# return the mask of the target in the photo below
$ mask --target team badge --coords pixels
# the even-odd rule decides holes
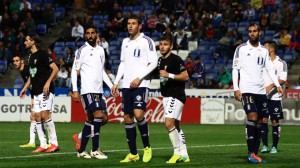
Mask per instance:
[[[277,113],[279,109],[278,108],[274,108],[274,111]]]
[[[234,62],[234,66],[237,66],[239,64],[238,60],[235,60]]]
[[[267,107],[267,103],[265,101],[263,104],[263,107]]]
[[[139,94],[137,97],[136,95],[136,100],[139,101],[143,100],[142,99],[142,98]]]

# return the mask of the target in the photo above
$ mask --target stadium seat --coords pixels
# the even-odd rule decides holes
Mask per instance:
[[[239,25],[239,27],[248,27],[249,23],[250,22],[240,22]]]
[[[220,58],[216,60],[216,64],[225,64],[226,63],[224,59]]]
[[[208,49],[207,46],[205,46],[199,45],[197,49],[201,51],[204,51]]]
[[[128,37],[128,32],[119,32],[118,37],[124,38]]]
[[[115,46],[119,47],[120,46],[120,42],[118,41],[112,41],[108,44],[111,46]]]
[[[121,51],[119,50],[112,50],[111,52],[110,50],[110,55],[120,55],[121,53]]]
[[[63,53],[65,48],[64,47],[56,46],[53,48],[53,52],[56,53],[58,53],[63,51]]]
[[[133,7],[131,6],[124,6],[123,9],[123,11],[127,11],[125,12],[129,11],[133,11]]]
[[[63,7],[59,7],[55,8],[55,9],[54,13],[55,11],[55,17],[58,19],[63,19],[65,16],[65,8]]]
[[[115,60],[114,59],[113,64],[115,64],[119,65],[121,61],[119,60]]]
[[[47,34],[47,25],[45,24],[38,24],[36,27],[36,33],[41,34],[39,35],[43,35]]]
[[[80,41],[76,43],[77,48],[79,48],[86,43],[84,41]]]
[[[207,71],[214,68],[214,64],[205,64],[205,71]]]
[[[94,15],[93,18],[93,20],[97,20],[102,21],[103,20],[103,16],[101,15]]]
[[[24,82],[22,78],[17,78],[14,82],[14,88],[22,88],[24,84]]]
[[[189,41],[188,44],[188,49],[190,52],[197,49],[198,43],[197,41]]]
[[[0,73],[4,74],[6,72],[7,68],[7,61],[5,60],[0,60]]]
[[[157,52],[156,50],[157,57],[161,57],[162,55],[159,50]]]
[[[276,51],[276,55],[278,55],[281,59],[283,56],[283,50],[279,49],[277,50]]]
[[[283,56],[283,60],[287,62],[286,63],[290,64],[294,63],[295,59],[295,55],[290,53],[285,53]]]
[[[204,59],[200,57],[202,60],[202,62],[203,60],[205,64],[214,64],[214,60],[208,59]]]
[[[142,6],[135,6],[134,5],[133,10],[143,11],[144,9],[144,7]]]
[[[161,37],[161,33],[159,32],[154,32],[151,34],[151,38],[155,38],[159,39]],[[152,40],[155,41],[159,41],[157,40]]]
[[[77,48],[76,47],[76,46],[75,42],[69,41],[65,43],[65,47],[71,47],[73,49]]]
[[[178,51],[176,50],[171,50],[172,53],[177,55],[178,53]]]
[[[215,67],[213,68],[219,72],[221,71],[222,67],[226,67],[226,64],[216,64],[213,66]]]
[[[58,42],[55,42],[54,47],[60,47],[64,48],[65,46],[65,42],[60,41],[56,41]]]
[[[178,52],[178,56],[180,56],[182,60],[185,60],[188,55],[188,50],[179,50]]]

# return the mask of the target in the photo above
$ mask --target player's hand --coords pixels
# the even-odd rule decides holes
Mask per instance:
[[[45,95],[49,95],[49,93],[50,83],[48,82],[46,82],[43,88],[43,94]]]
[[[236,100],[241,101],[242,96],[240,90],[236,90],[235,92],[234,90],[234,95]]]
[[[270,85],[266,87],[266,93],[268,94],[274,86],[272,85]]]
[[[25,98],[27,89],[22,89],[20,93],[20,98],[23,99]]]
[[[130,88],[137,88],[140,84],[141,83],[141,79],[137,78],[133,80],[130,84]]]
[[[281,98],[284,94],[284,92],[282,88],[280,87],[282,86],[278,86],[277,89],[278,94],[279,92],[279,94]]]
[[[119,95],[118,85],[114,84],[111,89],[111,93],[114,97],[118,97]]]
[[[76,102],[79,102],[80,101],[80,97],[78,91],[74,91],[72,95],[71,94],[72,99]]]
[[[163,77],[168,78],[169,77],[169,73],[168,72],[164,70],[160,70],[159,73],[160,73],[160,77]]]

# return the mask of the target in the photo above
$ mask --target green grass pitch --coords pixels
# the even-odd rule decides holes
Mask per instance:
[[[106,168],[137,167],[195,167],[235,168],[254,167],[252,166],[273,168],[282,167],[300,167],[300,141],[299,126],[282,126],[281,138],[279,144],[279,149],[277,154],[260,154],[263,158],[267,160],[266,164],[253,165],[248,163],[246,159],[247,154],[247,150],[244,131],[244,125],[214,125],[182,124],[182,128],[185,134],[189,154],[191,159],[191,163],[180,163],[169,165],[165,163],[172,155],[173,151],[167,132],[163,124],[150,124],[150,142],[153,149],[153,159],[148,163],[143,163],[141,160],[135,163],[120,164],[119,161],[125,157],[129,150],[127,144],[125,136],[124,124],[111,123],[101,128],[101,149],[108,154],[109,159],[103,160],[77,158],[74,144],[71,137],[74,133],[78,133],[82,129],[83,123],[56,123],[56,127],[60,149],[59,152],[48,154],[44,153],[40,154],[31,154],[32,148],[19,148],[19,145],[28,141],[29,137],[29,123],[21,122],[0,122],[0,168],[23,167],[29,167],[33,168],[38,167],[70,167],[74,168],[79,167],[102,167]],[[139,149],[143,149],[139,133],[137,129],[138,136],[137,140]],[[91,148],[91,139],[87,147],[88,152]],[[269,143],[271,144],[271,135],[269,135]],[[141,157],[142,151],[138,150]]]

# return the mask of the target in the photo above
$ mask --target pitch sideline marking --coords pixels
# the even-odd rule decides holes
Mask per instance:
[[[18,156],[4,157],[0,157],[0,160],[10,159],[27,158],[40,157],[54,155],[63,155],[72,154],[76,154],[76,152],[57,152],[53,153],[49,153],[35,154],[24,156]],[[211,145],[193,146],[188,146],[188,148],[202,148],[219,147],[225,147],[240,146],[244,146],[247,144],[228,144],[226,145]],[[128,151],[128,149],[122,149],[118,150],[106,150],[104,151],[108,153],[117,152],[121,152]],[[152,148],[152,150],[159,150],[172,149],[172,147],[159,147],[155,148]],[[142,149],[137,149],[140,150],[144,150]]]

